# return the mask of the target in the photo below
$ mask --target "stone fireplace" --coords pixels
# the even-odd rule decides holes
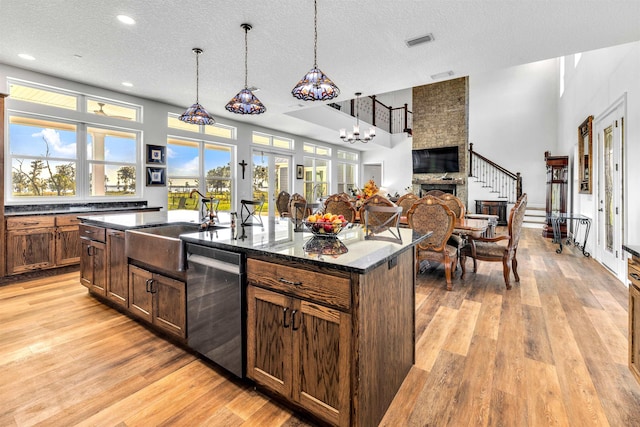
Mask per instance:
[[[442,179],[442,174],[413,174],[413,189],[415,194],[421,194],[432,189],[437,189],[454,194],[468,207],[468,196],[466,183],[468,163],[468,78],[464,77],[416,87],[413,88],[413,132],[412,149],[448,147],[458,146],[459,172],[446,174],[448,179]]]

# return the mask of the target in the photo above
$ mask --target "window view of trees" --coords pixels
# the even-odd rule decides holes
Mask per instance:
[[[137,133],[105,128],[89,127],[81,123],[69,123],[55,120],[15,115],[9,117],[9,146],[11,166],[12,197],[46,198],[78,196],[85,193],[89,196],[129,196],[136,195],[136,148],[139,138]],[[84,157],[88,161],[87,180],[77,176],[78,165]],[[79,150],[77,142],[79,135],[86,135],[86,150]],[[88,182],[88,189],[78,189],[78,182]]]
[[[168,209],[198,209],[200,201],[196,195],[190,197],[191,191],[195,189],[209,197],[213,197],[219,200],[219,210],[229,211],[232,205],[231,198],[233,183],[231,168],[231,158],[232,154],[231,147],[207,142],[173,138],[169,138],[167,148],[168,198]]]

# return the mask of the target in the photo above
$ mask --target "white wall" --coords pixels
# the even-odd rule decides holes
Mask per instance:
[[[557,60],[553,59],[471,76],[469,78],[469,139],[475,151],[496,163],[515,173],[520,171],[523,181],[523,192],[528,193],[528,205],[541,207],[545,206],[545,169],[544,152],[549,150],[552,155],[568,155],[569,153],[559,149],[557,141],[557,109],[559,93]],[[470,204],[477,198],[470,192],[469,197]]]
[[[636,244],[640,243],[640,224],[637,213],[640,209],[640,196],[637,190],[640,186],[640,174],[636,173],[637,164],[640,160],[640,56],[640,41],[610,48],[596,50],[583,53],[577,67],[573,66],[573,56],[566,57],[565,92],[559,103],[558,137],[563,151],[571,153],[573,159],[577,151],[577,127],[590,115],[594,115],[594,123],[608,107],[626,93],[627,107],[625,120],[624,151],[624,222],[623,243]],[[596,200],[594,195],[579,194],[576,189],[572,195],[575,210],[595,219]],[[592,232],[589,240],[592,248],[595,237]],[[597,143],[594,136],[594,150]]]
[[[375,183],[386,191],[393,196],[396,192],[401,195],[406,193],[405,189],[412,184],[412,161],[411,157],[412,143],[412,139],[404,134],[392,135],[392,148],[380,148],[374,151],[370,151],[362,152],[362,164],[382,164],[383,183]],[[369,179],[361,175],[360,180],[362,186]]]

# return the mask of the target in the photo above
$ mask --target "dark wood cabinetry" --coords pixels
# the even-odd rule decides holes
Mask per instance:
[[[186,338],[186,283],[144,269],[133,265],[129,265],[129,312],[166,332],[181,338]]]
[[[125,232],[116,230],[106,230],[107,283],[107,298],[116,304],[124,308],[128,308],[129,302],[128,271],[128,259],[125,253]]]
[[[629,355],[628,359],[629,367],[638,382],[640,382],[640,259],[634,255],[628,262],[629,294],[629,307],[628,311],[629,317],[629,345],[628,347]]]
[[[475,210],[476,214],[491,215],[498,215],[498,225],[507,225],[507,200],[476,200],[476,205]]]
[[[552,214],[567,213],[568,185],[568,156],[551,156],[549,152],[545,152],[546,174],[546,222],[543,228],[543,236],[549,238],[553,238],[553,229],[551,220]],[[561,224],[561,236],[566,238],[566,224]]]
[[[105,229],[86,225],[81,225],[79,230],[81,235],[80,242],[81,246],[80,267],[80,282],[92,292],[105,297],[107,293],[107,265],[106,254]]]
[[[355,274],[337,270],[315,269],[311,266],[283,260],[271,259],[263,261],[249,258],[247,262],[247,375],[253,380],[332,425],[346,426],[350,425],[373,426],[378,424],[414,361],[414,295],[413,286],[413,249],[399,254],[393,262],[385,263],[364,274]]]

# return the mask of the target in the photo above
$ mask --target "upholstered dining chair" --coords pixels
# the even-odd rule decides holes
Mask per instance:
[[[401,222],[406,222],[407,213],[411,207],[419,198],[418,196],[413,193],[408,193],[403,195],[397,200],[396,205],[402,207]]]
[[[467,256],[473,258],[474,272],[477,273],[477,260],[493,262],[502,262],[503,266],[503,275],[505,283],[507,289],[511,289],[510,276],[511,269],[513,269],[514,277],[518,283],[520,279],[517,270],[517,250],[527,203],[527,196],[525,192],[518,200],[510,212],[507,228],[508,235],[500,235],[494,238],[476,237],[468,236],[468,244],[462,249],[461,256],[462,273],[461,278],[465,278],[465,265]]]
[[[276,207],[281,217],[290,217],[289,209],[290,195],[287,191],[281,191],[278,195],[276,199]]]
[[[362,214],[364,207],[368,205],[371,206],[385,206],[392,207],[396,206],[393,202],[382,196],[378,195],[374,195],[364,200],[360,209],[360,221],[366,226],[365,219]],[[376,213],[381,217],[376,218],[376,222],[382,223],[389,218],[391,214],[387,213]]]
[[[454,195],[450,193],[445,193],[436,197],[438,197],[452,210],[457,218],[464,218],[466,211],[465,205],[463,203],[459,198]],[[466,243],[464,238],[454,233],[449,239],[448,244],[457,248],[458,252],[458,259],[460,259],[460,255],[461,251]]]
[[[298,193],[294,193],[290,198],[289,205],[289,213],[290,217],[295,221],[296,226],[302,222],[307,215],[306,208],[307,201],[303,196]]]
[[[355,222],[356,217],[356,213],[355,209],[349,200],[345,200],[341,194],[335,194],[330,196],[325,200],[324,205],[324,212],[329,212],[333,214],[339,215],[343,215],[346,221],[351,223]]]
[[[423,197],[429,195],[429,196],[440,197],[445,194],[447,194],[446,192],[439,190],[430,190],[423,194]]]
[[[416,271],[419,271],[420,261],[425,260],[434,261],[444,264],[447,290],[452,290],[451,276],[457,262],[457,248],[449,245],[448,241],[453,231],[455,224],[455,215],[442,200],[433,196],[424,196],[413,204],[408,213],[409,226],[416,232],[423,234],[433,232],[430,236],[420,242],[416,247]]]

